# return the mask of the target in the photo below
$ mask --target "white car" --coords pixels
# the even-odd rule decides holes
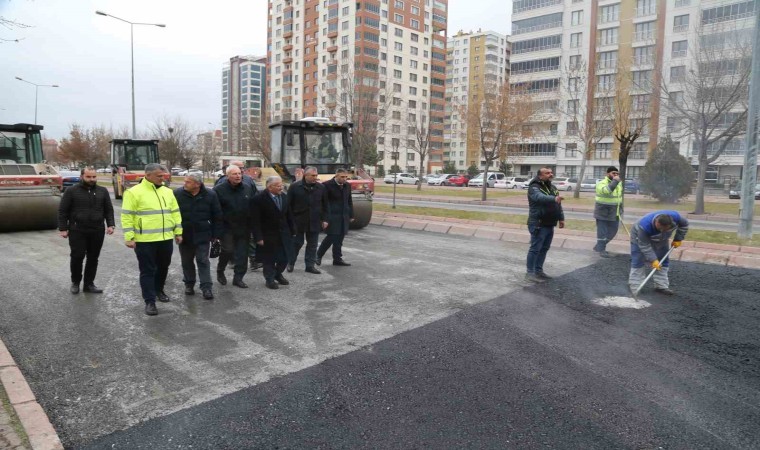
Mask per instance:
[[[505,173],[498,172],[496,173],[489,173],[487,183],[487,187],[494,187],[497,180],[503,180],[507,177],[503,174]],[[476,177],[471,179],[468,183],[469,187],[483,187],[483,173],[479,173]]]
[[[494,188],[509,189],[515,189],[519,188],[521,189],[525,187],[530,180],[526,177],[505,177],[504,179],[498,180],[494,184]]]
[[[552,182],[559,191],[570,191],[574,190],[577,184],[577,178],[559,177],[555,177]]]
[[[101,168],[96,170],[97,173],[108,173],[108,174],[112,173],[112,169],[110,168]]]
[[[411,184],[415,185],[419,184],[419,179],[411,174],[407,173],[398,173],[394,175],[387,175],[384,179],[385,184],[391,184],[395,182],[398,184]]]
[[[439,177],[432,179],[428,181],[428,185],[443,186],[444,186],[448,185],[446,181],[450,178],[458,176],[454,174],[441,174]]]
[[[185,170],[178,172],[178,176],[196,175],[203,176],[203,174],[202,170],[198,169],[188,169],[190,170]]]
[[[426,183],[427,183],[436,178],[442,175],[440,174],[434,174],[430,173],[432,174],[428,174],[422,177],[422,181]]]

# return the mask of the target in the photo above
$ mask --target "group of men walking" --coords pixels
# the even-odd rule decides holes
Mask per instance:
[[[671,247],[676,248],[680,247],[689,227],[688,220],[675,210],[662,210],[649,213],[637,221],[630,231],[631,265],[628,282],[631,291],[635,293],[646,279],[647,265],[655,271],[653,278],[656,292],[666,295],[675,294],[670,288],[668,275],[669,261],[666,256]],[[554,176],[552,167],[542,167],[539,171],[538,175],[529,182],[528,195],[529,206],[528,227],[531,237],[527,260],[527,269],[525,279],[532,282],[542,282],[552,278],[542,269],[553,238],[555,227],[564,228],[565,220],[562,204],[563,198],[558,190],[551,182]],[[596,221],[597,240],[593,250],[605,258],[610,258],[610,253],[606,250],[607,245],[617,234],[623,212],[623,187],[617,167],[607,167],[605,177],[596,183],[594,217]]]
[[[221,245],[217,271],[217,282],[227,285],[225,271],[230,262],[234,263],[232,285],[242,288],[249,288],[243,280],[251,257],[251,270],[262,266],[266,288],[275,289],[290,283],[282,274],[293,271],[300,250],[306,241],[305,259],[306,272],[319,275],[322,258],[332,246],[333,266],[350,266],[342,257],[342,243],[353,217],[353,207],[347,170],[338,169],[334,178],[319,184],[316,167],[305,167],[303,179],[292,184],[287,194],[283,194],[283,183],[279,175],[267,178],[264,191],[259,192],[254,181],[233,164],[226,169],[226,174],[212,190],[204,185],[202,176],[186,175],[183,186],[173,191],[163,185],[164,166],[149,163],[145,168],[145,176],[139,184],[125,191],[121,219],[126,246],[135,250],[140,272],[140,283],[146,314],[157,315],[156,302],[170,302],[164,289],[175,241],[179,248],[186,294],[194,295],[197,280],[204,299],[213,300],[209,253],[212,246]],[[59,228],[61,236],[69,239],[71,251],[71,292],[77,295],[82,278],[82,264],[86,257],[83,291],[97,293],[103,292],[94,283],[98,259],[105,233],[112,234],[114,229],[114,212],[108,191],[97,183],[97,173],[93,167],[82,168],[82,182],[65,192],[59,212]],[[328,234],[317,248],[320,230]]]

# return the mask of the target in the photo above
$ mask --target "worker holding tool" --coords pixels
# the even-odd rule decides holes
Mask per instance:
[[[597,239],[596,244],[593,250],[599,253],[601,257],[609,258],[610,256],[606,249],[607,244],[615,237],[618,231],[623,207],[622,203],[623,197],[623,185],[620,178],[618,168],[611,166],[607,168],[605,177],[597,182],[595,187],[596,195],[595,200],[594,217],[596,221],[597,231]]]
[[[631,229],[631,267],[628,282],[632,292],[637,292],[646,279],[647,268],[655,269],[654,273],[655,291],[665,295],[673,295],[674,293],[669,287],[668,271],[669,261],[665,257],[670,249],[669,239],[674,232],[672,247],[676,248],[681,246],[683,240],[688,231],[688,220],[680,215],[677,211],[669,210],[663,210],[650,213],[641,218]]]

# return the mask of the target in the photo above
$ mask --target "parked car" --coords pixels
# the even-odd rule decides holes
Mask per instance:
[[[395,182],[398,184],[412,184],[414,185],[419,184],[419,179],[411,174],[407,173],[398,173],[394,175],[387,175],[384,179],[385,184],[391,184]]]
[[[178,176],[197,175],[203,176],[203,171],[199,169],[191,169],[187,170],[183,170],[177,173]]]
[[[112,169],[110,168],[99,168],[101,169],[97,169],[97,173],[105,173],[110,174],[112,173]]]
[[[67,188],[79,183],[81,175],[80,171],[68,170],[64,170],[59,172],[63,180],[62,191],[65,191]]]
[[[516,189],[525,187],[529,181],[529,178],[525,177],[506,177],[502,180],[497,180],[494,186],[497,188],[512,189]]]
[[[458,174],[446,180],[446,184],[456,186],[462,187],[463,186],[468,186],[470,179],[469,175],[465,174]]]
[[[581,182],[581,186],[580,190],[583,191],[595,191],[597,180],[592,178],[587,178],[589,179],[585,179]]]
[[[626,179],[624,185],[624,192],[628,194],[637,194],[641,193],[641,187],[639,181],[636,179]]]
[[[220,178],[225,175],[224,171],[220,169],[214,172],[214,176],[217,178]]]
[[[170,171],[172,176],[179,176],[180,172],[184,171],[185,169],[177,167],[174,167],[170,169]]]
[[[487,187],[494,187],[497,180],[502,180],[506,178],[505,174],[498,172],[494,173],[488,173]],[[483,173],[480,173],[469,181],[468,186],[473,187],[483,187]]]
[[[429,173],[422,177],[422,182],[427,183],[431,180],[441,176],[441,174],[437,174]]]
[[[578,182],[577,178],[561,177],[556,177],[553,179],[553,183],[558,190],[563,191],[570,191],[574,190]]]
[[[448,180],[456,176],[455,174],[443,174],[438,177],[428,181],[428,185],[446,186],[449,185]]]
[[[731,187],[729,191],[729,199],[741,199],[741,191],[742,187],[740,183]],[[760,184],[755,184],[755,199],[760,201]]]

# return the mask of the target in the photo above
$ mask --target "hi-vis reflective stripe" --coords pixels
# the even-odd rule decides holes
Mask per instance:
[[[142,211],[122,210],[122,214],[138,215],[142,216],[146,215],[150,215],[166,213],[179,212],[179,208],[173,211],[168,209],[162,209],[160,210],[148,210]]]
[[[137,233],[139,234],[160,233],[172,232],[175,229],[171,228],[159,228],[157,229],[146,229],[138,230]]]
[[[127,227],[129,228],[125,228],[124,227],[123,232],[127,233],[125,232],[133,232],[134,230],[134,228],[132,227]]]

